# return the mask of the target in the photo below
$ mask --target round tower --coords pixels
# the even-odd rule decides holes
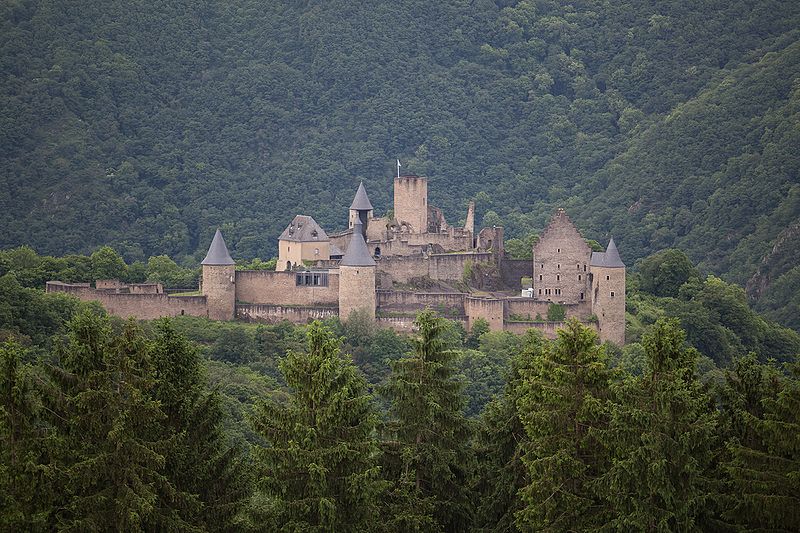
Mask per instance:
[[[626,268],[620,257],[616,246],[612,237],[605,252],[593,252],[590,265],[592,278],[591,283],[592,312],[598,319],[599,334],[601,341],[610,341],[620,346],[625,343],[625,316]]]
[[[339,316],[341,320],[346,321],[353,311],[361,311],[374,320],[376,309],[376,263],[369,253],[363,237],[363,227],[359,220],[356,220],[349,245],[340,263],[339,270]]]
[[[229,253],[219,228],[217,229],[207,254],[202,263],[202,292],[206,297],[208,317],[215,320],[232,320],[235,315],[235,264]]]
[[[369,220],[372,216],[373,212],[373,208],[368,198],[363,182],[361,182],[349,210],[349,227],[353,228],[357,221],[362,225],[362,235],[365,240],[367,239],[367,228]]]

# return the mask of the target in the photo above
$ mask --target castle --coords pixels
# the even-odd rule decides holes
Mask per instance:
[[[416,313],[429,306],[470,329],[477,319],[484,319],[492,330],[522,332],[535,327],[551,338],[562,323],[542,320],[555,303],[563,307],[566,317],[574,317],[597,329],[601,340],[623,345],[625,340],[625,268],[612,238],[605,252],[593,252],[562,208],[555,213],[533,250],[533,260],[510,259],[505,256],[502,227],[484,228],[474,234],[474,204],[470,202],[463,228],[449,225],[440,209],[428,203],[427,177],[397,176],[394,180],[394,208],[390,217],[376,217],[362,182],[349,209],[348,226],[344,231],[329,234],[309,215],[297,215],[279,237],[277,270],[237,270],[220,231],[216,231],[203,264],[198,295],[171,295],[158,284],[124,284],[114,280],[97,280],[95,286],[48,281],[46,291],[71,293],[83,300],[97,300],[113,315],[143,319],[182,315],[204,316],[212,319],[272,322],[287,320],[297,323],[337,316],[346,321],[354,312],[397,330],[410,331]],[[495,282],[494,291],[474,289],[484,281],[473,279],[476,272]],[[530,288],[521,288],[524,278],[531,279]]]

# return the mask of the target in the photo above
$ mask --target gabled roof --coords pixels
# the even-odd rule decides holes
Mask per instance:
[[[350,208],[352,210],[373,210],[373,207],[370,202],[367,195],[364,185],[362,180],[359,186]]]
[[[612,268],[620,267],[624,268],[625,266],[621,259],[615,243],[612,236],[609,242],[606,252],[593,252],[591,258],[590,265],[594,266]]]
[[[231,257],[227,248],[220,230],[217,229],[205,258],[201,263],[203,265],[233,265],[235,264]]]
[[[278,239],[299,242],[313,242],[328,241],[329,239],[325,232],[311,216],[303,215],[297,215],[281,234]]]
[[[558,208],[551,218],[539,239],[534,246],[534,253],[538,255],[537,251],[547,247],[555,248],[564,238],[570,238],[580,243],[580,252],[588,254],[590,252],[590,248],[571,219],[563,208]]]
[[[376,263],[370,254],[362,234],[362,224],[357,220],[353,228],[353,231],[349,245],[340,263],[340,266],[375,266]]]

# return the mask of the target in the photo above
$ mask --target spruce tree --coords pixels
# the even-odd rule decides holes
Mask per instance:
[[[468,484],[472,459],[469,446],[471,430],[463,412],[466,400],[463,393],[464,383],[456,374],[456,359],[459,353],[448,345],[448,322],[429,310],[421,313],[415,321],[417,333],[412,340],[413,351],[391,364],[392,372],[383,393],[390,402],[386,439],[384,445],[387,478],[393,482],[388,514],[393,521],[391,527],[397,530],[431,531],[441,529],[448,531],[464,531],[471,525],[472,513]]]
[[[645,335],[642,342],[648,359],[648,371],[641,377],[629,377],[615,388],[615,403],[609,428],[602,437],[612,455],[612,465],[597,485],[612,514],[608,526],[619,531],[688,531],[698,528],[698,518],[709,500],[711,489],[710,471],[716,446],[717,418],[707,394],[695,376],[695,366],[698,353],[684,344],[685,335],[674,320],[659,319]]]
[[[541,344],[523,375],[517,407],[526,433],[524,460],[530,482],[520,493],[526,506],[516,514],[517,526],[522,530],[551,531],[582,531],[598,527],[606,521],[607,508],[595,494],[592,485],[608,466],[607,452],[598,439],[598,430],[604,428],[608,420],[608,399],[611,374],[606,364],[606,355],[595,332],[572,319],[559,332],[556,342]]]
[[[145,341],[135,324],[128,321],[120,335],[114,335],[108,318],[84,311],[69,323],[67,344],[59,351],[62,366],[50,368],[56,389],[48,395],[50,420],[64,441],[54,466],[61,474],[61,499],[52,528],[97,531],[140,531],[155,520],[155,514],[164,514],[158,522],[171,524],[171,529],[186,528],[186,524],[170,510],[157,507],[158,493],[175,492],[162,472],[164,464],[163,450],[165,445],[158,426],[164,415],[150,395],[152,385]]]
[[[249,479],[245,472],[242,454],[227,443],[222,427],[223,415],[218,394],[208,391],[198,351],[184,336],[178,333],[168,319],[162,319],[155,325],[155,335],[149,345],[149,352],[153,373],[153,398],[159,402],[165,417],[161,422],[163,437],[171,439],[165,451],[165,474],[181,498],[176,498],[174,494],[161,494],[161,505],[165,508],[176,507],[182,519],[188,523],[203,529],[215,531],[229,530],[234,528],[236,516],[249,490]],[[154,529],[163,529],[163,524],[153,523]]]
[[[369,531],[379,524],[377,509],[383,486],[379,473],[376,432],[377,416],[374,404],[364,379],[349,357],[340,353],[340,340],[317,321],[309,326],[307,334],[307,352],[290,351],[280,363],[280,369],[290,390],[287,402],[270,400],[259,403],[253,419],[256,430],[266,440],[266,446],[255,451],[264,472],[258,484],[254,515],[257,525],[268,524],[277,531]]]
[[[0,345],[0,531],[25,531],[44,530],[51,512],[53,495],[51,479],[46,465],[49,461],[49,451],[52,447],[47,429],[39,421],[39,402],[30,379],[31,368],[23,363],[23,348],[15,343],[9,342]]]
[[[752,356],[737,364],[734,374],[728,376],[728,389],[737,390],[739,402],[731,402],[726,406],[732,420],[741,424],[734,427],[733,437],[728,443],[729,459],[722,465],[730,480],[730,493],[725,518],[746,530],[800,531],[800,379],[800,366],[796,363],[791,367],[792,377],[780,379],[772,368],[758,364]]]
[[[490,402],[481,414],[476,434],[475,450],[477,467],[474,490],[478,497],[475,522],[478,531],[495,532],[509,532],[518,531],[514,514],[524,507],[519,491],[529,484],[528,470],[522,460],[523,445],[527,438],[517,407],[524,375],[528,374],[535,353],[539,353],[544,340],[538,331],[530,330],[526,333],[525,346],[521,352],[509,357],[509,366],[506,384],[501,395]]]

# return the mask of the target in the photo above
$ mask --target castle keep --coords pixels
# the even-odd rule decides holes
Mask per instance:
[[[416,313],[429,306],[470,329],[477,319],[484,319],[492,330],[524,331],[535,327],[551,338],[561,323],[543,321],[553,303],[563,306],[567,317],[575,317],[597,329],[602,340],[625,344],[625,268],[612,238],[605,252],[593,252],[562,208],[556,212],[534,248],[532,261],[505,258],[502,227],[484,228],[474,234],[474,203],[469,204],[464,227],[449,226],[441,210],[427,202],[428,178],[416,176],[399,176],[394,179],[394,207],[391,217],[376,217],[363,183],[359,186],[348,212],[348,229],[329,234],[309,215],[296,215],[279,237],[279,256],[275,271],[237,270],[220,231],[216,231],[202,265],[199,296],[169,296],[159,284],[126,285],[114,280],[98,280],[94,285],[47,282],[47,292],[68,292],[84,300],[97,300],[113,315],[146,319],[187,314],[215,319],[272,322],[287,320],[298,323],[335,316],[347,321],[353,312],[399,330],[410,330]],[[476,270],[492,276],[489,288],[485,279],[472,279]],[[521,290],[521,278],[532,278],[531,288]],[[474,287],[468,293],[460,289],[469,280]]]

